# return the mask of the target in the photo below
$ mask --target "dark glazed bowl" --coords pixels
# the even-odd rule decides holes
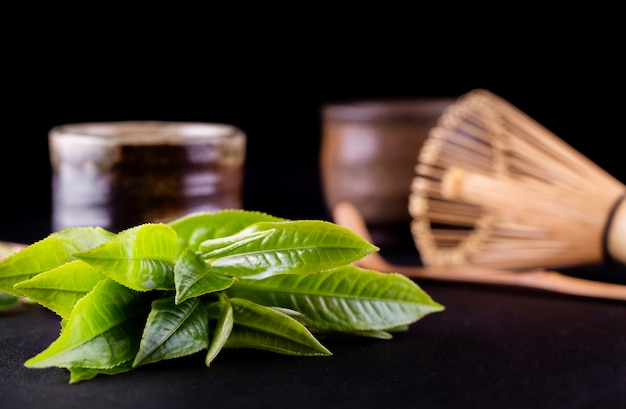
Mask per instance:
[[[350,201],[360,210],[376,244],[382,246],[411,245],[410,226],[411,217],[408,211],[408,200],[418,154],[423,142],[443,111],[455,99],[446,97],[426,97],[422,98],[326,103],[322,108],[322,138],[320,156],[320,166],[323,192],[326,205],[330,212],[340,200]]]

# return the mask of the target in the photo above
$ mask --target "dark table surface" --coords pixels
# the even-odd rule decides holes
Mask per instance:
[[[540,291],[481,285],[431,281],[416,281],[424,290],[446,307],[445,311],[427,316],[390,340],[345,339],[325,339],[321,340],[334,354],[329,357],[296,357],[251,350],[223,350],[210,367],[205,367],[203,356],[197,355],[149,365],[115,376],[101,375],[91,380],[70,385],[68,371],[59,368],[29,369],[23,365],[26,360],[45,349],[58,336],[60,325],[57,315],[38,306],[24,306],[0,313],[0,408],[155,408],[178,407],[229,408],[544,408],[626,408],[626,302],[562,295]],[[14,220],[0,222],[1,241],[37,238],[47,227],[35,222],[23,223]],[[596,277],[626,284],[626,269],[622,266],[596,266],[564,271],[580,276]]]

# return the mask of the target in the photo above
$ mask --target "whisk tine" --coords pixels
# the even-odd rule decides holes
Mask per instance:
[[[607,255],[626,265],[626,200],[622,199],[626,186],[540,124],[508,102],[486,90],[478,89],[464,95],[448,107],[430,133],[418,157],[409,202],[409,213],[413,216],[412,229],[413,237],[424,263],[433,265],[474,264],[504,268],[562,267],[572,265],[602,263]]]

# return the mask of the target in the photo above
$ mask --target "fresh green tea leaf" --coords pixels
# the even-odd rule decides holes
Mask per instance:
[[[18,283],[13,287],[22,294],[32,300],[53,311],[63,318],[69,318],[71,312],[77,301],[91,291],[99,281],[107,277],[89,265],[79,260],[75,260],[39,274],[30,279]]]
[[[72,228],[53,233],[47,237],[15,253],[0,261],[0,289],[12,295],[19,297],[20,293],[13,288],[16,283],[30,278],[40,273],[59,266],[75,259],[75,253],[90,249],[110,240],[115,235],[99,227],[81,227]]]
[[[229,299],[224,293],[220,293],[219,301],[213,305],[218,305],[219,311],[217,318],[217,323],[205,359],[205,363],[208,368],[226,343],[232,331],[234,323],[233,309]]]
[[[258,222],[235,234],[224,238],[208,240],[200,244],[199,251],[201,257],[210,265],[212,270],[238,277],[249,277],[260,278],[282,273],[314,273],[327,270],[356,261],[368,254],[378,250],[378,248],[346,228],[324,221],[303,220],[305,221],[271,222]]]
[[[226,348],[247,348],[258,349],[289,355],[318,356],[332,355],[330,351],[319,342],[304,325],[289,316],[271,308],[263,306],[241,298],[231,298],[234,324],[230,334],[224,346]]]
[[[227,276],[220,272],[213,270],[191,250],[187,249],[181,255],[175,265],[174,270],[174,277],[176,292],[176,304],[180,303],[190,298],[227,289],[233,284],[235,278]]]
[[[427,314],[442,310],[443,306],[435,302],[419,287],[411,280],[399,274],[382,273],[353,266],[346,266],[326,272],[302,275],[284,274],[257,280],[243,279],[235,283],[227,292],[232,297],[239,297],[265,305],[283,307],[298,311],[305,315],[307,326],[318,330],[341,331],[360,331],[383,330],[415,322]]]
[[[132,369],[132,363],[130,360],[122,363],[114,367],[110,368],[90,368],[72,367],[68,368],[70,374],[70,378],[69,383],[73,384],[92,379],[100,374],[110,375],[114,375],[130,371]]]
[[[229,236],[234,234],[254,223],[262,221],[284,221],[284,219],[260,212],[240,210],[236,209],[229,209],[217,212],[200,212],[190,214],[168,223],[176,232],[178,236],[179,252],[182,252],[186,248],[196,251],[201,243],[206,240]]]
[[[198,298],[190,299],[179,304],[175,303],[174,297],[168,297],[152,301],[152,309],[148,317],[142,336],[140,348],[133,362],[133,367],[164,360],[190,355],[208,347],[209,337],[208,314],[203,304]]]
[[[232,254],[250,244],[258,244],[264,238],[272,233],[271,229],[264,231],[255,231],[251,232],[247,231],[237,234],[220,238],[208,240],[203,242],[202,246],[203,251],[198,251],[197,254],[201,255],[203,259],[209,260]],[[211,248],[207,251],[207,248],[210,244]]]
[[[357,336],[370,338],[386,340],[392,339],[393,337],[389,332],[385,331],[378,331],[374,330],[372,331],[352,331],[347,333],[354,336]]]
[[[77,302],[69,318],[63,327],[60,336],[45,350],[25,362],[26,366],[32,368],[42,368],[55,366],[69,368],[73,367],[105,369],[114,367],[133,358],[139,349],[142,329],[148,314],[149,300],[146,294],[131,290],[110,279],[103,279],[86,295]]]
[[[177,254],[177,236],[175,231],[166,224],[143,224],[121,232],[109,241],[92,249],[74,254],[75,257],[91,265],[112,279],[136,291],[163,290],[169,290],[174,289],[174,274],[173,269]]]
[[[338,337],[355,336],[382,339],[390,339],[394,336],[389,332],[399,332],[408,330],[408,325],[385,330],[362,330],[364,331],[351,330],[337,331],[319,330],[312,326],[310,320],[303,314],[297,311],[281,307],[270,307],[281,312],[297,320],[309,328],[314,335],[321,335],[325,337]]]

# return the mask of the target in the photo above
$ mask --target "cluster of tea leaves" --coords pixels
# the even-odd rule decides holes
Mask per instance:
[[[330,222],[314,220],[287,220],[263,213],[243,210],[226,210],[215,213],[194,213],[169,223],[143,224],[115,234],[98,227],[80,227],[58,231],[0,261],[0,289],[10,296],[27,298],[59,314],[61,327],[59,337],[44,350],[24,363],[29,368],[63,367],[70,372],[70,384],[90,379],[100,374],[118,374],[150,363],[201,353],[208,367],[224,348],[254,348],[284,354],[308,356],[323,356],[332,354],[319,340],[321,334],[336,333],[390,339],[392,332],[404,330],[424,316],[444,309],[411,280],[402,275],[377,272],[357,267],[352,263],[379,249],[349,230]]]

